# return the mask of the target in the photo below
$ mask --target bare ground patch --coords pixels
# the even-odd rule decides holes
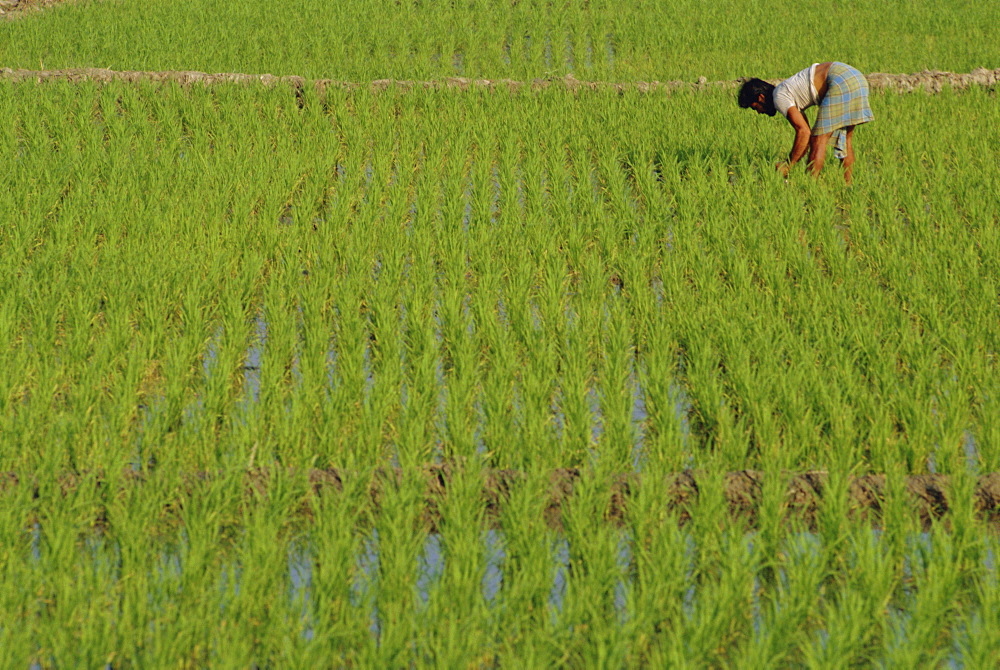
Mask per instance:
[[[7,18],[15,18],[30,12],[44,9],[57,4],[73,1],[74,0],[0,0],[0,17]]]

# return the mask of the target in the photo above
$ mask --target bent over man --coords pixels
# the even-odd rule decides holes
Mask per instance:
[[[822,170],[828,141],[833,135],[835,143],[835,156],[841,160],[847,184],[852,181],[852,168],[855,161],[852,139],[856,126],[874,120],[868,101],[868,84],[863,74],[849,65],[838,62],[826,62],[812,65],[783,81],[776,86],[757,78],[746,81],[740,89],[738,102],[741,108],[751,108],[759,113],[774,116],[779,110],[796,130],[795,140],[787,162],[778,163],[776,169],[783,175],[808,152],[807,170],[815,176]],[[811,129],[802,112],[813,105],[819,105],[817,117]]]

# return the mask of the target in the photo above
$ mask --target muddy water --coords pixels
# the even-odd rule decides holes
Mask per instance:
[[[260,374],[262,356],[267,343],[267,335],[268,331],[267,324],[263,314],[258,314],[253,320],[253,343],[248,349],[243,367],[244,379],[244,385],[247,395],[247,401],[259,402],[261,379]]]

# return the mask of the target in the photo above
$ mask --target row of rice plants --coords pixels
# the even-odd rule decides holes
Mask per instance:
[[[937,665],[988,666],[1000,650],[1000,592],[996,576],[997,538],[976,520],[968,503],[957,505],[950,523],[923,534],[898,477],[892,477],[879,529],[848,519],[846,478],[833,485],[814,533],[784,523],[780,489],[767,486],[756,531],[728,522],[720,487],[705,486],[686,526],[662,502],[666,492],[653,482],[636,492],[621,525],[594,522],[603,515],[606,483],[586,474],[562,512],[561,531],[544,523],[550,486],[547,477],[531,476],[512,487],[498,517],[489,522],[480,495],[482,480],[475,471],[457,472],[431,532],[420,518],[424,485],[408,473],[384,486],[377,500],[351,480],[316,497],[304,477],[277,470],[262,488],[247,485],[240,472],[207,480],[185,479],[160,470],[141,484],[122,487],[120,480],[84,477],[69,487],[45,480],[34,498],[29,487],[7,489],[0,511],[3,544],[0,641],[11,664],[170,667],[181,665],[592,665]]]
[[[997,468],[997,209],[998,167],[980,147],[997,143],[996,105],[990,92],[875,97],[880,121],[859,131],[856,183],[847,189],[834,168],[819,180],[777,177],[771,166],[787,145],[786,129],[739,113],[728,94],[644,94],[554,90],[534,93],[312,89],[0,83],[0,150],[9,187],[0,196],[9,223],[0,229],[0,435],[2,574],[1,647],[25,663],[129,666],[315,664],[416,665],[625,664],[986,664],[997,652],[996,540],[973,514],[972,473]],[[786,522],[781,479],[766,480],[755,528],[729,519],[721,473],[748,467],[766,470],[829,468],[832,480],[813,533]],[[924,532],[902,489],[904,473],[952,472],[956,488],[949,524]],[[849,514],[847,475],[868,470],[890,473],[879,529]],[[692,510],[667,510],[663,474],[693,465],[708,474]],[[619,521],[605,518],[612,476],[639,469],[644,479]],[[521,471],[496,511],[486,507],[487,466]],[[551,506],[554,469],[576,466],[581,474],[555,520]],[[423,467],[436,460],[452,471],[445,495],[430,496]],[[331,467],[346,472],[341,485],[313,494],[308,469]]]
[[[888,116],[901,106],[922,111],[905,130],[888,124],[865,129],[859,185],[844,190],[833,171],[817,183],[795,174],[789,184],[773,178],[766,157],[781,137],[734,114],[727,97],[548,93],[533,94],[360,92],[308,93],[303,106],[286,90],[60,86],[7,86],[3,153],[12,157],[3,205],[12,221],[4,230],[4,431],[24,448],[2,454],[5,470],[84,470],[171,464],[193,470],[250,463],[364,465],[458,458],[522,469],[593,465],[612,473],[643,467],[868,468],[880,471],[902,461],[911,472],[996,468],[996,204],[977,195],[996,186],[996,168],[974,146],[976,138],[932,121],[959,98],[970,115],[990,115],[989,96],[879,98]],[[694,133],[698,116],[731,127],[737,145]]]
[[[105,67],[123,70],[189,70],[284,74],[362,81],[385,78],[432,79],[453,76],[527,79],[572,73],[582,79],[610,80],[731,79],[752,73],[770,77],[785,76],[820,58],[842,59],[866,71],[911,72],[930,68],[966,72],[976,67],[996,67],[1000,12],[994,3],[949,0],[946,4],[915,0],[888,11],[884,2],[869,0],[833,5],[766,0],[751,4],[735,1],[704,3],[697,0],[565,3],[505,0],[455,2],[379,0],[347,3],[296,0],[266,12],[253,0],[199,0],[182,4],[155,0],[91,0],[63,4],[10,21],[0,19],[0,65],[27,68]],[[812,44],[799,39],[803,31],[823,35],[823,56]]]

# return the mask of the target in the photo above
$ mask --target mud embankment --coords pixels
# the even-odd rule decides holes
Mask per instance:
[[[0,18],[13,18],[31,11],[42,9],[71,0],[0,0]]]
[[[606,82],[578,80],[572,74],[564,77],[520,81],[509,79],[474,79],[453,77],[426,81],[383,79],[366,82],[354,82],[326,79],[311,80],[298,76],[278,76],[269,74],[207,73],[196,71],[121,71],[93,68],[55,70],[36,70],[0,68],[0,80],[43,82],[57,80],[77,82],[171,82],[187,86],[197,84],[208,86],[235,84],[289,85],[297,89],[312,85],[319,89],[334,87],[349,88],[369,87],[374,90],[393,89],[477,89],[538,90],[553,87],[564,87],[571,90],[636,90],[644,92],[727,89],[736,89],[744,80],[709,81],[704,76],[693,82],[676,80],[668,81]],[[870,73],[867,78],[872,89],[906,92],[922,91],[935,94],[947,88],[961,90],[973,87],[1000,88],[1000,69],[979,68],[969,73],[955,73],[929,70],[908,74]]]
[[[1000,472],[971,476],[962,484],[945,475],[912,475],[892,480],[881,474],[868,474],[846,478],[839,487],[831,486],[828,471],[766,474],[760,471],[744,470],[713,476],[701,471],[688,471],[666,474],[661,482],[662,504],[683,526],[698,515],[699,499],[706,495],[721,496],[732,520],[754,527],[762,505],[774,505],[776,493],[784,517],[815,530],[824,511],[826,497],[837,495],[836,509],[844,509],[850,518],[879,527],[885,505],[901,505],[914,510],[924,529],[930,529],[936,520],[948,524],[954,505],[972,511],[987,527],[1000,532]],[[428,529],[436,530],[440,521],[440,509],[457,475],[481,479],[481,502],[489,522],[496,525],[512,491],[527,480],[525,473],[513,470],[490,469],[461,472],[461,466],[446,463],[425,466],[414,474],[425,482],[423,518]],[[10,472],[0,473],[0,500],[28,485],[35,499],[69,494],[82,486],[123,490],[155,480],[159,473],[128,470],[112,479],[98,473],[66,473],[44,484],[33,477]],[[404,480],[404,471],[387,467],[365,475],[329,468],[304,472],[301,513],[310,516],[312,497],[338,494],[352,478],[366,490],[374,512],[378,509],[386,491]],[[649,476],[632,473],[609,477],[601,486],[606,492],[605,521],[617,525],[627,524],[630,501]],[[545,510],[545,523],[557,530],[562,530],[562,513],[584,475],[578,468],[560,468],[547,474],[548,499]],[[275,472],[257,467],[241,473],[247,494],[266,496]],[[224,477],[226,473],[192,472],[180,477],[187,495],[196,495],[199,490]],[[163,501],[169,507],[183,502]]]

